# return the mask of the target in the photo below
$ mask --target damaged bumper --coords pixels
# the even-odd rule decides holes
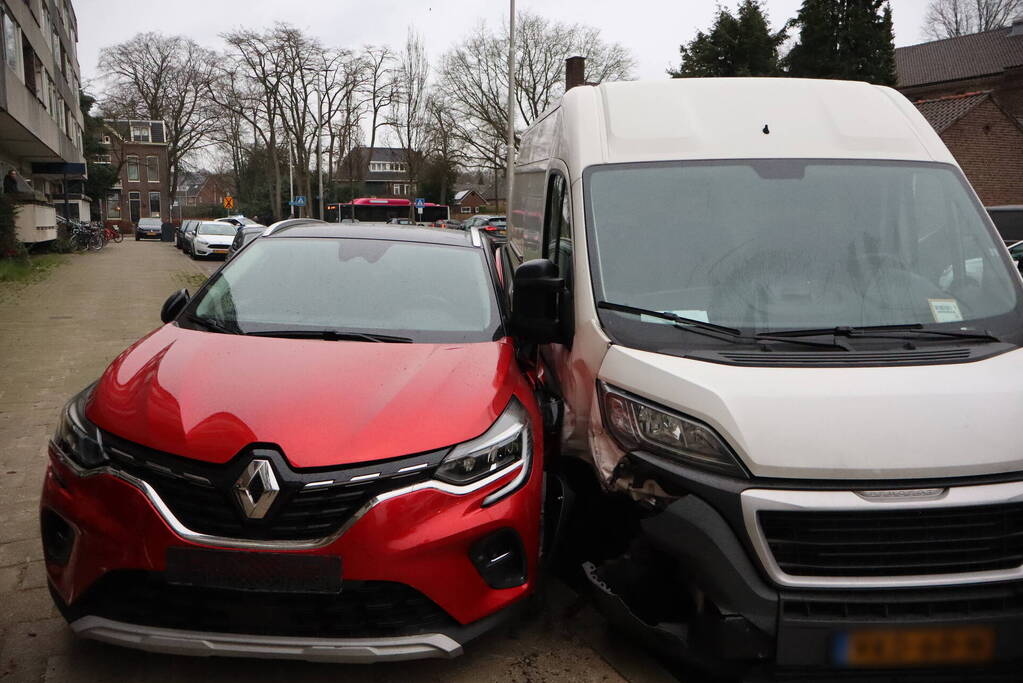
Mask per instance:
[[[936,585],[923,587],[814,589],[786,587],[773,582],[759,560],[744,526],[741,495],[750,483],[677,465],[653,455],[633,452],[623,462],[624,473],[640,487],[651,481],[675,497],[639,521],[640,532],[628,554],[597,566],[585,566],[601,611],[612,621],[668,655],[709,666],[758,664],[773,668],[886,668],[859,664],[850,657],[850,643],[862,633],[944,634],[966,630],[991,634],[982,653],[943,665],[1005,662],[1022,657],[1017,645],[1023,637],[1023,581],[1009,581],[958,586]],[[685,593],[687,606],[670,613],[649,607]]]

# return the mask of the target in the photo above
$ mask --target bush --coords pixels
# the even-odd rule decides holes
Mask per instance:
[[[17,211],[17,207],[7,194],[0,194],[0,256],[11,258],[25,258],[26,252],[24,246],[17,240],[15,220]]]

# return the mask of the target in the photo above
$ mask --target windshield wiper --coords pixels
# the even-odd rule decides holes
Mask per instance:
[[[919,335],[1000,342],[1000,338],[988,331],[979,331],[975,332],[951,330],[938,330],[926,329],[922,323],[911,323],[909,324],[900,324],[856,327],[850,326],[841,326],[830,328],[778,331],[767,333],[762,333],[765,337],[776,338],[796,338],[818,336],[840,336],[850,338],[866,338],[915,339]]]
[[[673,322],[678,326],[685,328],[694,327],[703,330],[711,331],[736,337],[743,337],[742,332],[734,328],[718,325],[697,319],[684,317],[668,312],[659,311],[604,301],[598,301],[597,308],[638,315],[646,315]]]
[[[231,329],[224,324],[218,321],[193,314],[189,314],[184,317],[187,321],[200,326],[210,331],[226,334],[244,334],[238,329]]]
[[[319,339],[330,341],[357,341],[391,343],[413,343],[413,338],[370,333],[347,332],[329,329],[320,330],[271,330],[250,332],[244,333],[249,336]]]
[[[635,307],[627,305],[604,301],[600,301],[595,305],[599,308],[637,315],[647,315],[672,322],[675,327],[719,339],[736,343],[761,343],[771,341],[817,347],[836,348],[846,351],[851,350],[848,346],[835,340],[830,342],[814,341],[795,338],[780,338],[773,335],[758,335],[754,337],[745,336],[741,330],[696,319],[679,316],[673,313]]]

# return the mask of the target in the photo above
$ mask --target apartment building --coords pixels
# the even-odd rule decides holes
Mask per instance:
[[[75,186],[74,181],[85,179],[86,169],[82,152],[83,118],[79,104],[80,70],[77,55],[78,28],[75,13],[69,0],[0,0],[0,58],[0,173],[5,179],[5,192],[10,192],[19,206],[17,221],[18,240],[29,243],[51,240],[56,237],[57,204],[72,215],[89,216],[89,198],[79,195],[74,199],[76,212],[65,206],[64,190]]]

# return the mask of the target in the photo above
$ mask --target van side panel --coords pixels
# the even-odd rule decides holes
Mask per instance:
[[[527,129],[521,138],[517,161],[511,211],[508,223],[508,236],[512,251],[520,263],[525,260],[541,258],[544,203],[549,162],[552,157],[555,144],[561,132],[561,109],[554,109]]]

